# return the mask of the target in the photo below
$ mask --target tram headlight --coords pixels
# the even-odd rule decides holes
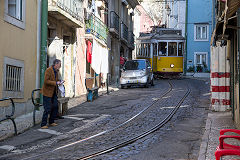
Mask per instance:
[[[170,64],[170,67],[173,68],[174,66],[174,64]]]

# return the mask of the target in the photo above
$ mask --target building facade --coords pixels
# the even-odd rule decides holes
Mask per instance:
[[[140,35],[140,33],[149,33],[151,32],[153,27],[154,27],[154,21],[143,7],[142,5],[137,5],[135,10],[134,11],[134,33],[136,40]],[[136,49],[135,47],[132,58],[135,59],[136,57]]]
[[[169,28],[179,29],[182,30],[182,36],[186,37],[185,36],[185,25],[186,9],[186,1],[172,1],[174,2],[170,2],[168,3],[169,9],[169,11],[166,10],[167,15],[166,15],[169,22]]]
[[[185,62],[187,65],[187,72],[209,72],[210,70],[210,39],[212,31],[212,1],[210,0],[205,0],[201,1],[188,1],[187,8],[187,19],[186,23],[187,23],[186,49]]]
[[[211,37],[212,59],[212,64],[211,73],[211,81],[214,80],[214,83],[211,83],[211,87],[212,95],[219,95],[212,98],[212,109],[216,111],[221,111],[232,110],[232,114],[235,126],[239,129],[240,127],[239,89],[239,84],[240,70],[239,63],[240,37],[240,31],[238,26],[240,25],[240,0],[214,0],[214,6],[213,11],[215,14],[215,22],[214,29],[213,33]],[[217,87],[222,89],[216,90]]]
[[[0,57],[0,65],[1,63],[0,72],[0,97],[3,98],[10,97],[14,98],[15,105],[16,109],[15,116],[17,116],[31,112],[33,107],[30,98],[31,93],[33,89],[35,89],[38,80],[37,75],[37,71],[36,64],[38,63],[37,57],[38,39],[39,35],[38,30],[38,13],[39,9],[38,6],[39,4],[34,1],[20,0],[12,1],[4,0],[0,2],[0,29],[0,50],[1,48]],[[0,120],[7,114],[8,109],[1,104],[0,111]]]
[[[60,70],[61,78],[65,81],[66,97],[73,97],[79,94],[79,87],[83,86],[75,85],[77,81],[78,84],[79,79],[76,75],[77,71],[77,68],[79,68],[79,61],[81,53],[78,47],[78,40],[81,40],[77,36],[83,37],[85,34],[79,34],[78,28],[83,28],[84,26],[83,5],[83,1],[77,0],[72,1],[64,0],[49,0],[48,3],[48,40],[47,38],[48,44],[47,43],[48,48],[47,63],[47,67],[51,66],[54,59],[60,59],[62,62],[62,66]]]
[[[133,26],[134,22],[133,18],[134,14],[134,8],[139,4],[137,0],[109,0],[109,7],[108,11],[109,17],[108,19],[109,23],[109,29],[110,35],[109,33],[110,39],[109,44],[110,48],[110,52],[109,57],[110,62],[109,64],[110,70],[109,75],[110,73],[110,79],[111,83],[119,85],[120,69],[120,55],[126,58],[127,59],[132,59],[132,52],[134,48],[134,41]]]

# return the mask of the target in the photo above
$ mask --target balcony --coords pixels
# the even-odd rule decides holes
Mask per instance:
[[[120,19],[118,15],[117,16],[116,12],[112,11],[110,13],[110,30],[109,31],[117,35],[119,35],[119,30],[120,26],[119,19]]]
[[[91,34],[98,38],[99,39],[105,42],[106,43],[107,43],[108,29],[106,25],[98,18],[94,15],[92,13],[86,21],[85,20],[86,30],[86,34]]]
[[[128,40],[129,44],[128,42],[130,48],[133,49],[134,49],[134,40],[135,34],[134,36],[133,31],[129,31],[128,37],[129,39]]]
[[[128,43],[128,28],[122,21],[121,23],[121,39],[126,43]]]
[[[70,0],[72,1],[66,0],[49,0],[48,3],[48,12],[49,16],[56,18],[59,21],[73,28],[77,28],[85,26],[83,24],[84,21],[83,14],[84,16],[83,11],[82,4],[80,0]]]

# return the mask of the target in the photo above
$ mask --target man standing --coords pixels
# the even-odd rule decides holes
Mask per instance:
[[[63,83],[65,81],[60,81],[58,75],[59,70],[61,66],[61,62],[59,59],[55,59],[53,63],[53,65],[46,69],[45,74],[43,88],[42,86],[43,102],[44,110],[42,119],[41,128],[43,129],[47,129],[48,127],[47,125],[48,115],[50,115],[49,118],[49,125],[51,126],[55,126],[58,124],[54,123],[54,119],[57,118],[58,110],[57,91],[57,86]]]

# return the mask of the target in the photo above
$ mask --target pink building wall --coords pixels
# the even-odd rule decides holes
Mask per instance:
[[[76,63],[75,83],[75,96],[79,96],[86,93],[85,81],[86,69],[86,45],[85,38],[83,38],[85,34],[85,30],[81,28],[78,28],[77,31],[77,41],[78,45],[77,46]]]
[[[140,32],[150,32],[152,30],[151,26],[154,26],[154,22],[153,21],[147,13],[145,9],[140,5],[138,5],[137,8],[141,13],[140,18]]]

